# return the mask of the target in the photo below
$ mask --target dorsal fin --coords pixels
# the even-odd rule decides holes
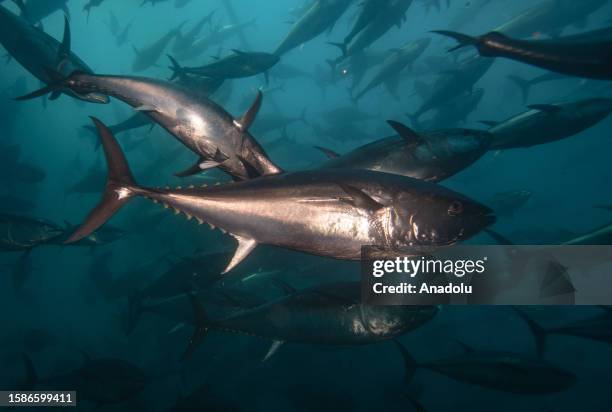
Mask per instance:
[[[320,146],[315,146],[313,147],[324,153],[328,158],[333,159],[340,157],[340,154],[330,149]]]
[[[411,145],[416,146],[422,143],[426,143],[422,137],[412,129],[405,125],[399,122],[391,120],[388,120],[387,123],[403,138]]]
[[[244,131],[248,130],[251,125],[254,121],[261,106],[263,96],[261,90],[257,90],[257,95],[255,100],[251,106],[243,116],[239,119],[234,120],[234,124],[241,130]]]
[[[63,60],[70,56],[71,52],[71,35],[70,24],[68,18],[64,15],[64,29],[63,38],[58,50],[58,62]]]

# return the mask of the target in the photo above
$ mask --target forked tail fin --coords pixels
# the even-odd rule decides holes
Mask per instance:
[[[107,181],[102,198],[98,204],[90,213],[85,222],[63,243],[72,243],[81,240],[89,235],[101,226],[109,219],[134,195],[142,191],[137,185],[130,170],[125,157],[118,143],[108,128],[98,119],[91,117],[96,127],[102,143],[108,169]]]
[[[477,46],[480,41],[479,37],[470,36],[462,33],[452,31],[444,30],[435,30],[431,32],[455,39],[459,44],[456,46],[448,50],[450,52],[469,46]]]

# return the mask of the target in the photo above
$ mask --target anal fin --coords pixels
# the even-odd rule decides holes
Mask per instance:
[[[228,265],[221,274],[224,274],[230,271],[249,255],[252,250],[257,246],[257,242],[253,239],[251,239],[235,235],[234,236],[238,242],[237,248],[233,256]]]

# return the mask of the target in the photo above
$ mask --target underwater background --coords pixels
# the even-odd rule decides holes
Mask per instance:
[[[163,275],[176,274],[176,283],[165,287],[188,290],[192,285],[184,280],[190,273],[206,279],[199,284],[209,314],[263,304],[307,288],[327,283],[359,280],[360,264],[309,255],[270,246],[259,246],[235,271],[219,276],[235,246],[231,237],[139,199],[123,208],[93,242],[79,246],[48,244],[22,251],[8,250],[0,253],[0,389],[22,390],[35,369],[37,388],[54,389],[53,377],[64,376],[92,359],[121,359],[137,368],[144,384],[128,396],[108,396],[106,401],[79,399],[79,410],[179,410],[226,411],[395,410],[598,411],[612,411],[612,394],[608,389],[612,355],[610,340],[550,334],[544,353],[545,361],[571,372],[577,379],[569,389],[553,393],[529,394],[495,390],[422,369],[407,381],[404,359],[391,340],[366,345],[286,343],[264,362],[271,340],[217,329],[209,331],[193,354],[184,360],[182,355],[193,332],[191,306],[185,293],[169,308],[155,306],[155,298],[134,305],[135,296]],[[531,80],[546,71],[510,60],[497,59],[472,88],[484,91],[481,100],[467,113],[438,116],[429,111],[414,123],[409,115],[417,111],[436,80],[457,70],[457,62],[475,53],[470,49],[448,54],[453,42],[430,31],[450,29],[475,35],[489,32],[536,4],[529,0],[414,0],[407,10],[405,21],[393,26],[365,50],[375,54],[356,90],[367,84],[386,55],[421,37],[431,40],[425,51],[402,71],[393,94],[382,85],[353,100],[354,67],[328,64],[342,52],[327,42],[341,42],[359,14],[360,1],[352,2],[331,29],[282,55],[278,63],[264,74],[227,80],[210,98],[238,118],[248,109],[261,87],[264,95],[259,117],[272,118],[277,124],[257,130],[257,118],[250,132],[277,164],[289,171],[314,168],[328,159],[315,145],[343,153],[395,133],[386,120],[397,120],[417,130],[464,128],[488,130],[481,121],[501,121],[527,110],[526,105],[555,103],[594,97],[612,97],[609,83],[570,77],[532,86],[527,101],[509,75]],[[0,67],[1,214],[43,219],[67,230],[82,222],[100,198],[107,168],[89,117],[95,116],[110,126],[133,116],[132,108],[112,98],[111,104],[91,104],[63,95],[57,99],[12,100],[42,86],[13,58]],[[612,215],[603,205],[612,204],[610,159],[612,118],[606,119],[567,139],[531,147],[488,152],[471,165],[440,184],[485,203],[500,193],[529,191],[528,199],[498,215],[494,229],[518,244],[558,244],[610,223]],[[148,2],[107,0],[85,12],[83,0],[69,0],[71,48],[95,73],[131,75],[168,79],[172,73],[166,54],[175,55],[171,40],[152,67],[133,72],[134,55],[183,23],[183,33],[214,11],[195,38],[202,39],[225,25],[246,24],[225,38],[211,40],[197,53],[177,58],[183,66],[202,66],[234,50],[272,53],[310,2],[291,0],[205,0]],[[523,318],[508,306],[445,306],[426,324],[397,338],[420,363],[462,354],[466,345],[477,351],[510,351],[536,356],[536,339]],[[200,176],[180,178],[173,175],[193,163],[195,155],[160,127],[149,125],[118,134],[135,177],[146,186],[176,186],[230,181],[221,171],[211,170]],[[562,325],[603,315],[601,307],[548,307],[524,308],[540,325]],[[604,27],[612,20],[612,1],[600,1],[588,14],[569,20],[560,33],[566,35]],[[92,370],[98,378],[86,383],[120,393],[132,383],[107,366]],[[59,10],[41,19],[44,31],[61,42],[65,15]],[[465,108],[464,100],[442,102],[447,114]],[[483,232],[468,241],[477,245],[494,242]],[[4,0],[0,6],[19,15],[19,6]],[[523,38],[546,37],[544,27]],[[130,30],[121,46],[117,38],[130,23]]]

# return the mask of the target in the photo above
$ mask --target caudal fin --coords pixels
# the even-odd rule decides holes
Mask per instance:
[[[508,79],[514,83],[515,85],[519,87],[523,99],[523,103],[526,103],[528,99],[531,85],[529,81],[523,79],[515,75],[507,75]]]
[[[191,303],[194,314],[194,323],[195,329],[193,334],[183,355],[183,359],[191,356],[206,334],[209,328],[204,309],[201,303],[191,291],[187,291],[186,293]]]
[[[173,73],[169,80],[171,81],[177,78],[180,78],[185,76],[185,72],[183,68],[179,64],[176,60],[175,58],[168,54],[167,57],[169,58],[171,62],[171,66],[169,66],[169,69],[173,71]]]
[[[28,100],[47,95],[51,93],[57,98],[57,93],[61,91],[65,86],[67,80],[73,75],[83,73],[79,71],[72,72],[69,76],[65,77],[55,70],[45,67],[44,69],[47,75],[51,80],[48,85],[28,94],[18,97],[14,98],[14,100],[19,101]]]
[[[470,36],[462,33],[452,31],[444,30],[435,30],[431,32],[434,33],[449,37],[454,39],[460,43],[456,46],[448,50],[448,52],[452,52],[465,47],[470,46],[477,46],[481,40],[477,37]]]
[[[537,323],[521,310],[515,307],[514,308],[515,313],[526,323],[533,335],[535,340],[536,347],[536,351],[537,355],[541,357],[544,352],[546,342],[547,332],[544,328]]]
[[[108,169],[107,181],[102,198],[98,204],[90,213],[85,221],[64,243],[73,243],[85,238],[101,226],[109,219],[137,192],[141,190],[136,184],[128,165],[125,157],[118,143],[110,131],[102,122],[92,116],[91,118],[97,129],[103,147]]]
[[[393,338],[393,343],[395,344],[399,351],[404,361],[405,371],[405,378],[407,382],[410,382],[412,379],[418,366],[417,362],[415,360],[405,347],[397,340]]]

